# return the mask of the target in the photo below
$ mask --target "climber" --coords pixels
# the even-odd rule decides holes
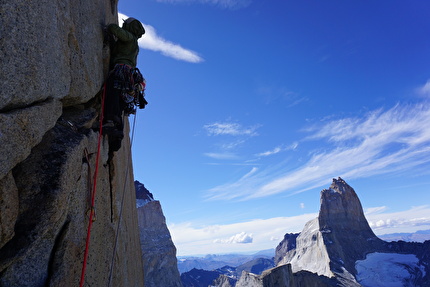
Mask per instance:
[[[111,70],[108,77],[106,85],[105,105],[103,129],[104,133],[113,137],[119,141],[119,145],[124,135],[122,117],[124,111],[125,116],[135,112],[135,104],[142,108],[148,103],[143,97],[146,83],[137,66],[137,57],[139,50],[138,39],[146,32],[141,22],[134,18],[127,18],[121,27],[115,24],[108,24],[107,31],[114,36],[116,40],[112,49],[111,56]]]

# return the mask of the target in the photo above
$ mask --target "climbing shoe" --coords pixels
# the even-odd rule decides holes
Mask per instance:
[[[115,123],[111,120],[107,120],[103,125],[103,129],[112,129],[116,128],[116,127]]]
[[[123,137],[123,133],[121,129],[119,127],[120,125],[111,120],[107,120],[103,125],[103,134],[106,135],[111,135],[119,137]]]

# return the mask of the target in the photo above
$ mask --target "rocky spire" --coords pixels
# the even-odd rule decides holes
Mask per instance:
[[[149,201],[153,201],[154,199],[153,194],[140,182],[136,180],[135,179],[134,183],[136,191],[136,199],[146,200]]]
[[[329,231],[346,230],[355,234],[361,238],[367,239],[376,237],[371,229],[364,215],[363,209],[359,199],[353,188],[348,185],[340,176],[338,179],[334,179],[330,187],[321,191],[319,219],[319,223],[321,230]]]
[[[352,286],[356,283],[352,274],[356,274],[355,265],[356,260],[363,259],[367,253],[382,247],[383,241],[377,238],[371,229],[366,219],[359,199],[353,188],[348,185],[342,178],[334,179],[330,187],[321,191],[319,216],[307,223],[301,233],[296,237],[287,234],[284,240],[288,239],[288,243],[292,243],[289,248],[284,248],[285,241],[278,246],[276,256],[278,266],[291,263],[293,272],[305,270],[315,273],[321,276],[331,277],[335,276],[348,282]]]
[[[138,208],[143,206],[149,202],[154,201],[154,199],[153,195],[143,184],[136,180],[135,179],[134,183],[136,191],[136,207]]]
[[[341,177],[334,179],[329,189],[325,189],[321,191],[321,205],[318,219],[321,233],[323,234],[324,242],[332,264],[332,270],[341,270],[344,266],[350,273],[355,274],[355,261],[361,259],[368,253],[382,246],[383,241],[376,237],[369,225],[364,215],[363,209],[359,199],[353,188],[348,185]]]

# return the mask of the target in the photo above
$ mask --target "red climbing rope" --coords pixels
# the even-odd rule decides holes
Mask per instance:
[[[101,108],[101,112],[99,118],[99,131],[97,148],[97,152],[95,165],[95,169],[93,179],[93,187],[91,201],[91,205],[89,221],[87,233],[86,244],[83,264],[81,276],[80,281],[80,287],[82,287],[84,283],[89,249],[90,240],[91,232],[92,225],[95,212],[95,198],[97,182],[98,169],[99,163],[100,151],[102,136],[103,119],[104,111],[104,106],[106,90],[106,82],[103,87],[102,99]]]

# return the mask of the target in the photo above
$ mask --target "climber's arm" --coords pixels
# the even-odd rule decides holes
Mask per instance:
[[[125,42],[133,40],[133,35],[129,32],[123,29],[117,25],[115,24],[109,24],[108,27],[108,31],[112,34],[116,36],[120,41],[124,41]]]

